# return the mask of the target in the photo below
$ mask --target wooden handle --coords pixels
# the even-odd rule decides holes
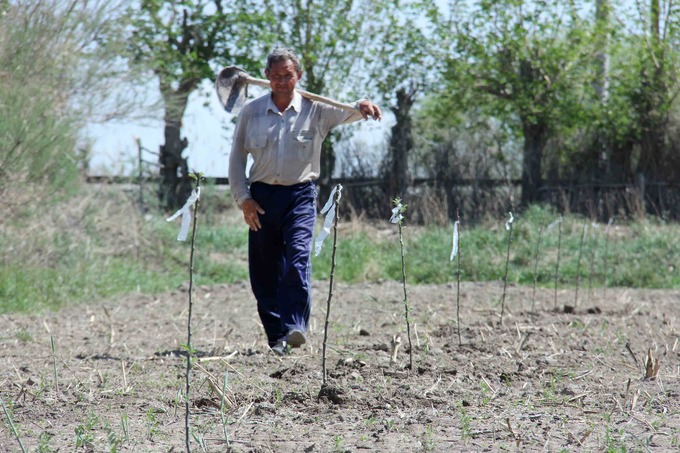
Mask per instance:
[[[356,112],[358,109],[353,105],[348,104],[337,101],[323,96],[308,92],[304,90],[297,89],[296,91],[303,97],[311,100],[320,102],[348,111]],[[254,78],[252,77],[247,77],[246,79],[249,84],[255,85],[267,88],[269,88],[271,83],[267,80]]]
[[[315,94],[302,90],[297,90],[301,96],[311,100],[320,102],[348,111],[356,112],[358,110],[355,106],[337,101],[320,95]]]

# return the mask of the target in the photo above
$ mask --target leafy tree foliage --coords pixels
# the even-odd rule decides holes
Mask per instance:
[[[530,2],[515,0],[501,1],[481,1],[467,10],[465,2],[456,3],[456,17],[439,30],[443,39],[451,42],[451,53],[446,62],[446,91],[440,95],[440,112],[481,110],[484,115],[501,121],[509,126],[514,135],[522,140],[522,204],[526,205],[538,200],[543,180],[543,165],[549,142],[557,136],[558,131],[565,130],[584,120],[585,111],[580,106],[588,86],[588,75],[585,70],[592,52],[589,36],[589,25],[581,16],[582,6],[577,2],[564,3],[556,1]]]
[[[413,160],[415,148],[412,124],[412,113],[419,96],[425,91],[429,89],[438,70],[438,50],[431,28],[432,22],[430,18],[438,11],[432,2],[415,1],[397,2],[378,2],[380,11],[373,26],[375,41],[369,48],[368,69],[369,78],[366,82],[378,96],[385,109],[389,107],[396,121],[392,128],[386,156],[381,168],[386,198],[391,199],[397,197],[404,199],[411,176],[409,169],[409,158]]]
[[[611,114],[609,118],[614,139],[608,162],[612,180],[630,181],[642,176],[648,180],[672,181],[678,179],[680,166],[679,147],[672,143],[671,113],[680,91],[678,76],[680,65],[680,16],[675,5],[671,2],[651,0],[647,5],[640,4],[636,15],[628,20],[635,25],[629,27],[630,33],[617,35],[616,60],[616,78],[612,77],[614,109],[609,109]]]
[[[142,0],[138,9],[130,10],[134,29],[130,43],[133,61],[143,64],[152,69],[158,79],[160,92],[164,103],[164,135],[165,141],[160,150],[160,159],[162,180],[159,194],[162,204],[168,208],[174,208],[182,204],[190,194],[191,188],[187,158],[181,155],[188,145],[187,137],[181,138],[182,121],[189,97],[203,80],[213,80],[220,65],[237,65],[249,70],[256,68],[268,41],[267,32],[272,17],[267,9],[259,9],[260,3],[247,0],[235,2],[225,2],[218,0]]]

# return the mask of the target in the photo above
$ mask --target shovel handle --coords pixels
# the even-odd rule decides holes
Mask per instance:
[[[315,101],[321,102],[344,110],[354,112],[359,110],[353,105],[348,104],[337,101],[323,96],[308,92],[308,91],[297,89],[296,90],[301,96],[310,100]],[[254,78],[252,77],[247,77],[246,80],[248,84],[260,86],[266,88],[270,88],[270,82],[267,80]]]

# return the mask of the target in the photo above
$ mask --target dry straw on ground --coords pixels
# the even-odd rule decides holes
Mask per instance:
[[[413,285],[409,287],[418,333],[416,370],[407,373],[407,359],[402,353],[393,359],[391,343],[395,335],[404,335],[401,284],[395,283],[338,284],[334,300],[328,378],[334,393],[320,393],[320,341],[327,282],[314,282],[317,305],[311,319],[310,346],[283,359],[268,352],[248,284],[240,284],[197,288],[194,333],[198,358],[191,401],[194,436],[203,442],[207,451],[225,451],[226,442],[220,415],[220,377],[229,372],[225,418],[232,451],[437,451],[520,449],[525,451],[596,450],[616,449],[662,451],[677,449],[680,441],[680,353],[677,311],[679,291],[612,289],[569,314],[552,310],[553,289],[537,289],[535,313],[530,312],[532,288],[512,287],[508,289],[504,326],[498,326],[501,283],[461,283],[462,346],[458,345],[453,287],[446,285]],[[120,451],[176,451],[183,446],[182,405],[177,393],[183,386],[184,357],[179,344],[186,321],[186,289],[152,296],[134,295],[38,315],[7,315],[0,318],[0,390],[3,400],[12,404],[12,417],[24,445],[33,452],[42,443],[69,452],[75,448],[77,429],[93,451],[109,451],[114,443]],[[8,426],[0,428],[0,451],[15,451],[18,446]],[[53,383],[49,336],[54,334],[60,390]],[[645,379],[647,365],[636,362],[626,348],[626,342],[637,357],[646,355],[655,379]],[[573,300],[573,290],[558,290],[560,305]]]

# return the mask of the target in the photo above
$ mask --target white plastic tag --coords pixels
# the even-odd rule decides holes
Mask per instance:
[[[392,209],[392,214],[390,219],[390,223],[396,224],[400,223],[403,218],[404,218],[401,212],[402,212],[403,207],[401,203],[398,203],[396,207]]]
[[[459,244],[459,233],[458,231],[459,221],[455,221],[453,226],[452,249],[450,257],[450,261],[453,261],[458,252]]]
[[[319,256],[325,239],[330,233],[336,214],[336,205],[335,200],[336,192],[338,195],[338,202],[341,198],[342,194],[342,185],[338,184],[332,191],[327,201],[321,211],[321,215],[326,214],[322,230],[319,233],[315,241],[315,256]]]
[[[512,212],[509,212],[509,216],[510,216],[505,225],[505,229],[508,230],[510,230],[510,225],[513,223],[514,219]]]
[[[552,229],[556,226],[562,222],[562,216],[559,217],[559,218],[549,224],[546,228],[547,230],[551,230]]]
[[[187,237],[191,223],[192,217],[191,209],[196,202],[200,197],[200,187],[196,189],[193,189],[191,195],[184,205],[175,213],[170,217],[165,220],[169,222],[180,216],[182,217],[180,230],[177,239],[179,241],[185,241]]]

